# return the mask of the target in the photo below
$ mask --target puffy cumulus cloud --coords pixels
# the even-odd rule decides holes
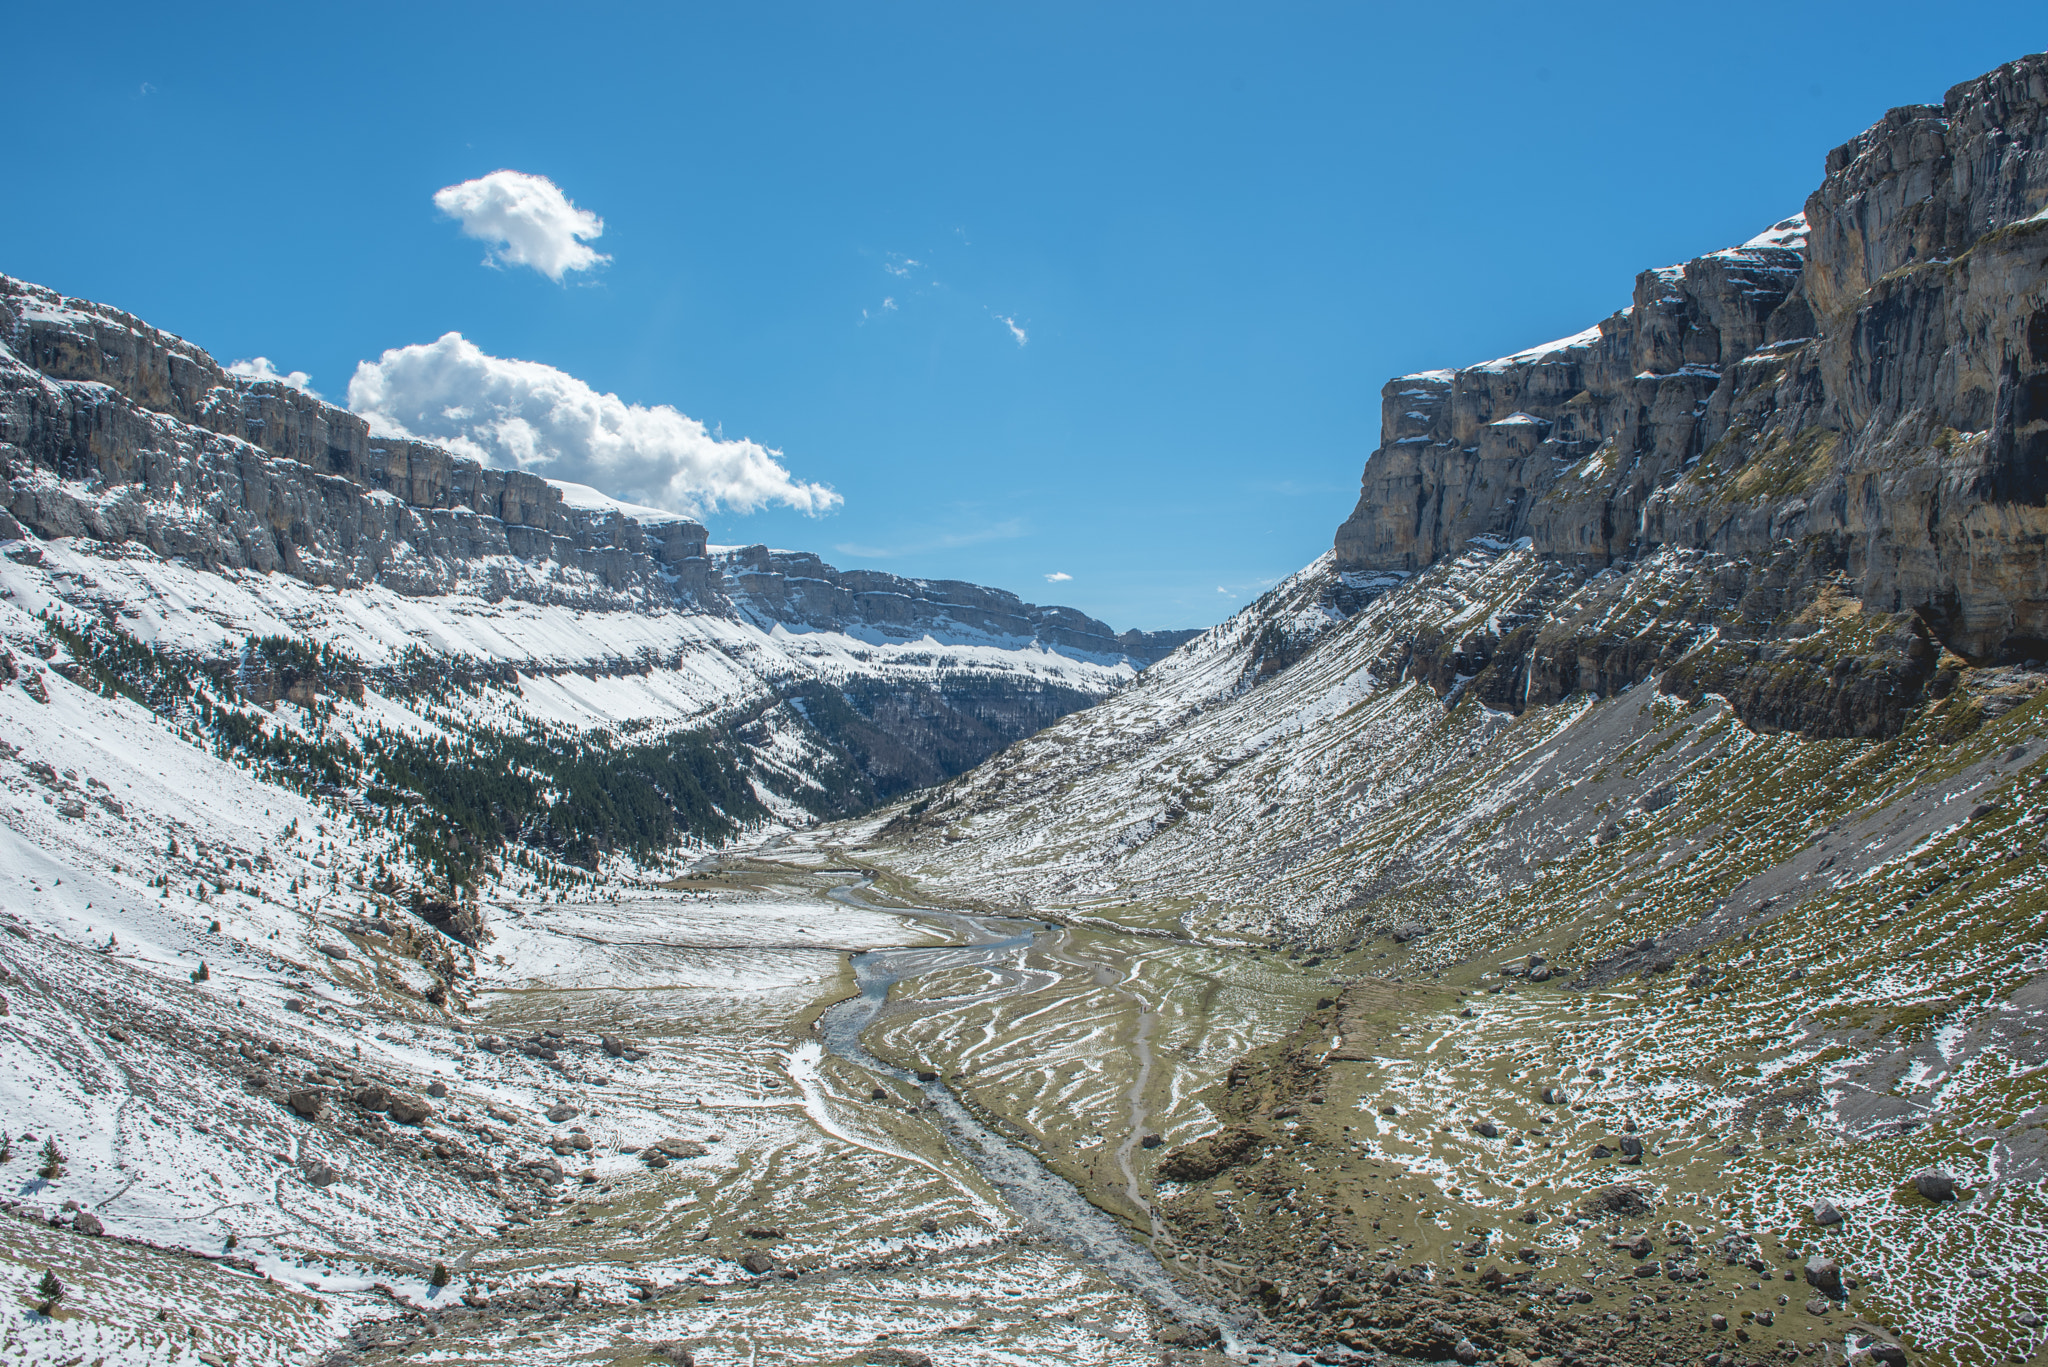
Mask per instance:
[[[1048,583],[1059,583],[1072,581],[1073,576],[1065,572],[1051,572],[1043,576]]]
[[[720,440],[674,407],[630,404],[547,364],[491,356],[452,331],[434,342],[386,350],[378,360],[360,362],[348,388],[348,404],[380,433],[439,442],[491,465],[586,484],[625,499],[695,516],[720,508],[746,513],[778,503],[817,516],[841,505],[842,497],[824,485],[795,481],[779,459],[781,453],[747,440]]]
[[[432,198],[436,207],[458,221],[465,235],[493,245],[484,260],[491,265],[504,263],[529,266],[559,283],[566,272],[586,270],[611,259],[588,246],[582,239],[595,239],[603,233],[603,222],[595,213],[577,208],[555,184],[545,177],[509,170],[502,170],[438,190]]]
[[[281,383],[304,392],[314,397],[319,397],[318,393],[310,386],[310,373],[302,371],[279,373],[267,357],[258,356],[252,359],[238,360],[230,363],[226,368],[229,374],[252,381],[265,381]]]

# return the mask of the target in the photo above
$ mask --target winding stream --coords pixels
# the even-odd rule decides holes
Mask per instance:
[[[1213,1305],[1190,1298],[1122,1223],[1093,1205],[1072,1183],[1045,1168],[1032,1154],[983,1125],[940,1080],[920,1083],[914,1074],[882,1062],[866,1050],[859,1037],[880,1015],[894,984],[933,971],[979,964],[996,974],[1000,987],[970,1000],[984,1002],[1045,987],[1050,976],[1026,967],[1023,959],[1042,933],[1035,925],[1019,920],[879,905],[863,900],[849,883],[830,890],[834,899],[869,910],[939,921],[953,928],[964,943],[946,946],[882,949],[851,956],[860,993],[827,1009],[816,1023],[824,1048],[849,1063],[917,1087],[930,1104],[949,1143],[999,1190],[1032,1233],[1053,1239],[1177,1321],[1216,1329],[1227,1351],[1242,1352],[1241,1325]]]

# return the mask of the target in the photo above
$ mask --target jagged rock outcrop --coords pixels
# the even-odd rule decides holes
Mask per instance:
[[[1416,646],[1428,670],[1449,679],[1495,669],[1483,686],[1497,706],[1540,704],[1577,689],[1604,691],[1680,665],[1670,686],[1727,693],[1753,722],[1826,734],[1885,734],[1937,683],[1943,650],[1972,665],[2048,657],[2048,141],[2048,56],[2029,56],[1951,90],[1942,105],[1900,108],[1832,154],[1804,213],[1739,247],[1638,276],[1632,304],[1578,336],[1463,370],[1402,376],[1383,390],[1383,442],[1367,462],[1359,506],[1335,537],[1340,570],[1404,577],[1472,545],[1523,540],[1563,574],[1604,575],[1610,590],[1660,554],[1698,552],[1683,608],[1643,638],[1598,626],[1597,598],[1562,581],[1511,640],[1497,630]],[[1817,650],[1812,641],[1819,620],[1856,622]]]

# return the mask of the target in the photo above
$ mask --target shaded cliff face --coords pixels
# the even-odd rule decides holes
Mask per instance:
[[[1470,368],[1400,377],[1383,390],[1383,442],[1367,463],[1359,506],[1335,537],[1339,569],[1391,583],[1474,545],[1527,542],[1560,578],[1551,598],[1573,610],[1536,612],[1517,642],[1489,632],[1421,646],[1437,674],[1495,671],[1482,689],[1519,707],[1684,664],[1677,687],[1727,693],[1753,722],[1830,734],[1890,734],[1903,709],[1940,687],[1944,651],[1960,666],[2048,658],[2048,217],[2048,57],[2031,56],[1955,88],[1942,105],[1901,108],[1832,154],[1804,213],[1739,247],[1638,276],[1631,305],[1577,336]],[[1623,582],[1656,556],[1698,552],[1685,611],[1652,639],[1623,641],[1591,625],[1577,584],[1596,575]],[[1819,616],[1858,624],[1844,652],[1803,649]],[[1814,699],[1853,676],[1875,682],[1864,702]]]
[[[255,706],[349,698],[446,695],[489,746],[530,727],[655,738],[696,733],[729,747],[765,809],[784,819],[845,815],[908,789],[941,781],[1114,689],[1194,633],[1118,633],[1084,614],[969,584],[836,569],[809,555],[752,548],[711,553],[701,524],[518,472],[489,469],[433,444],[376,436],[362,418],[283,384],[234,377],[201,350],[121,312],[0,275],[0,541],[36,578],[35,595],[212,670]],[[289,640],[330,661],[329,674],[273,680],[244,660],[246,639]],[[763,808],[737,801],[727,817],[755,821]]]

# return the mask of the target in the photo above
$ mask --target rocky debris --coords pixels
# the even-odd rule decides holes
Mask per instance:
[[[324,1160],[312,1159],[303,1163],[301,1167],[302,1176],[307,1183],[317,1188],[324,1188],[332,1185],[340,1179],[341,1174]]]
[[[1822,1198],[1812,1203],[1812,1213],[1815,1223],[1823,1227],[1836,1225],[1843,1222],[1844,1216],[1829,1200]]]
[[[1838,1263],[1824,1255],[1816,1254],[1808,1258],[1803,1268],[1804,1280],[1823,1296],[1839,1301],[1844,1295],[1842,1271]]]
[[[1582,1199],[1578,1208],[1581,1215],[1590,1219],[1611,1216],[1629,1217],[1649,1214],[1654,1208],[1650,1195],[1641,1188],[1628,1184],[1614,1184],[1597,1189]]]
[[[563,1123],[579,1114],[579,1108],[567,1103],[558,1103],[548,1109],[545,1113],[546,1118],[550,1123],[557,1124]]]
[[[1640,1136],[1633,1134],[1625,1134],[1617,1141],[1619,1150],[1625,1162],[1640,1163],[1644,1154],[1644,1147]]]
[[[1489,1120],[1483,1120],[1473,1125],[1474,1132],[1482,1137],[1490,1139],[1499,1137],[1500,1133],[1499,1127],[1493,1122]]]
[[[767,1274],[775,1268],[775,1259],[765,1251],[753,1250],[743,1255],[738,1261],[740,1266],[749,1273],[758,1276]]]
[[[1956,1181],[1950,1173],[1937,1170],[1929,1170],[1918,1174],[1913,1179],[1914,1188],[1923,1199],[1936,1202],[1956,1200]]]
[[[303,1088],[292,1091],[287,1098],[287,1103],[292,1111],[307,1119],[318,1120],[324,1112],[326,1100],[324,1093],[314,1088]]]
[[[708,1153],[708,1149],[701,1143],[679,1137],[670,1137],[658,1140],[642,1149],[641,1156],[651,1162],[656,1158],[678,1160],[702,1157]]]
[[[444,1099],[449,1096],[450,1090],[446,1083],[437,1080],[429,1085],[426,1090],[429,1096],[436,1099]]]
[[[618,1037],[610,1035],[602,1035],[600,1041],[601,1047],[604,1053],[615,1058],[623,1058],[628,1050]]]
[[[385,1112],[390,1109],[396,1094],[389,1088],[380,1084],[372,1083],[364,1086],[351,1094],[349,1099],[356,1105],[364,1110],[372,1112]]]
[[[335,961],[348,961],[351,957],[349,949],[342,945],[334,943],[323,943],[316,946],[318,952]]]
[[[104,1224],[96,1214],[87,1210],[79,1210],[73,1220],[73,1229],[80,1234],[97,1237],[105,1234]]]
[[[1805,1301],[1804,1308],[1809,1315],[1818,1317],[1829,1313],[1833,1307],[1831,1302],[1826,1297],[1816,1296]]]
[[[1170,1151],[1161,1159],[1157,1170],[1159,1175],[1170,1180],[1189,1182],[1205,1180],[1242,1161],[1260,1145],[1261,1139],[1257,1132],[1245,1126],[1233,1126]]]

